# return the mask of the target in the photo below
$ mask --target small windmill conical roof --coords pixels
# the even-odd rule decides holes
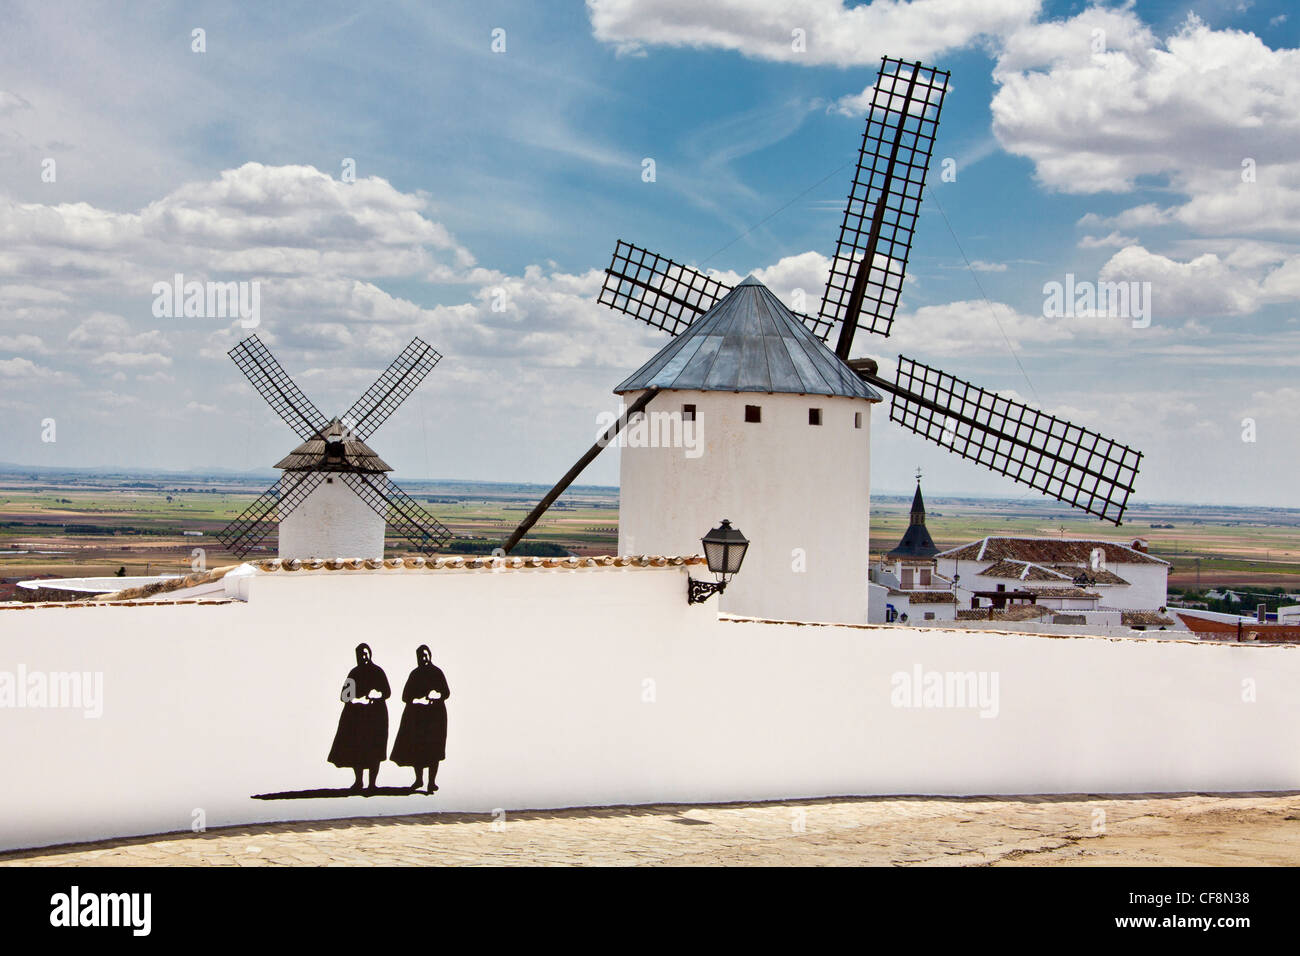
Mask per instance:
[[[297,447],[274,466],[278,469],[296,471],[302,470],[380,472],[393,471],[391,467],[360,439],[349,437],[348,431],[336,417],[312,437]]]
[[[654,388],[711,391],[732,391],[829,395],[879,401],[883,398],[842,361],[763,284],[751,275],[743,280],[613,391],[620,393]]]

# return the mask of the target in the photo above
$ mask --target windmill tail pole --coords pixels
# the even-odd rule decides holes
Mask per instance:
[[[592,447],[582,456],[544,497],[515,530],[503,546],[503,551],[508,554],[520,541],[556,500],[614,438],[634,415],[642,411],[658,393],[660,389],[650,389],[634,402],[615,422],[611,424]]]

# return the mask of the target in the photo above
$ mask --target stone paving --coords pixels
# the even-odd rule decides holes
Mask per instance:
[[[944,865],[1300,865],[1300,793],[989,797],[856,797],[746,804],[649,806],[512,812],[497,820],[489,815],[441,814],[245,826],[0,854],[0,865],[227,866],[304,865]]]

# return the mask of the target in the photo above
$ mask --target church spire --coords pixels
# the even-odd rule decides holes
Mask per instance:
[[[921,525],[923,528],[925,524],[925,508],[920,485],[921,473],[919,469],[916,476],[917,480],[917,484],[911,508],[910,520],[909,525]]]
[[[887,558],[931,558],[939,552],[929,533],[925,522],[926,516],[920,481],[922,473],[917,469],[917,484],[913,499],[908,527],[898,546],[887,554]]]

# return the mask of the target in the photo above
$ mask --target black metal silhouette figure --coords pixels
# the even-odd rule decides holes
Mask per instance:
[[[371,661],[371,648],[363,642],[355,648],[357,665],[350,670],[339,697],[343,706],[333,744],[327,759],[337,767],[354,769],[355,781],[351,791],[362,791],[362,770],[369,769],[369,783],[366,790],[374,791],[379,764],[384,760],[387,745],[388,719],[386,700],[392,695],[384,670]]]
[[[417,667],[410,672],[402,696],[405,705],[390,759],[400,766],[413,767],[416,778],[410,789],[417,790],[423,786],[423,772],[428,769],[428,793],[437,792],[436,777],[439,764],[444,759],[447,730],[447,713],[445,702],[451,694],[443,671],[433,664],[429,646],[421,645],[417,650]]]

